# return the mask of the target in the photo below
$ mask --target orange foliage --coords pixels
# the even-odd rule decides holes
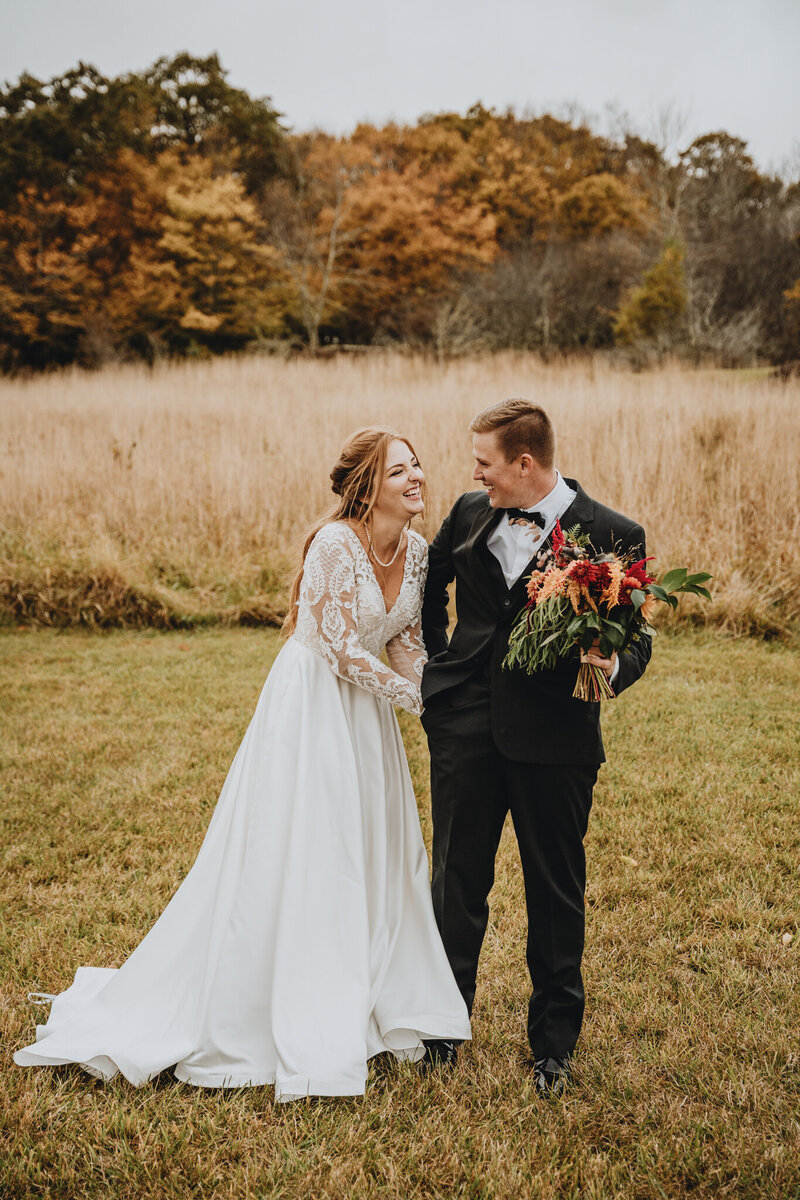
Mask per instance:
[[[455,192],[444,166],[425,166],[413,162],[401,173],[387,168],[364,175],[353,188],[344,224],[351,237],[344,257],[350,268],[350,281],[343,286],[343,298],[349,311],[399,333],[394,308],[404,309],[404,324],[408,329],[409,305],[414,307],[413,327],[419,331],[429,326],[433,307],[446,291],[454,272],[491,261],[496,253],[495,219],[477,204],[467,204]]]

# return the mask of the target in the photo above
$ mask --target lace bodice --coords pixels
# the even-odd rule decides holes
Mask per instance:
[[[423,537],[409,529],[403,580],[396,601],[387,614],[384,598],[367,554],[354,530],[342,522],[332,522],[319,531],[313,540],[306,556],[298,604],[298,617],[294,638],[326,659],[334,673],[415,714],[421,713],[420,683],[426,656],[421,630],[421,605],[427,567],[427,546]],[[389,667],[378,657],[385,646]]]

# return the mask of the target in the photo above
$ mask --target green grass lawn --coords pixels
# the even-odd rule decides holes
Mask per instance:
[[[797,749],[800,655],[795,647],[690,634],[659,640],[645,680],[605,710],[608,763],[600,774],[588,839],[587,1015],[571,1093],[560,1103],[537,1100],[526,1064],[523,886],[512,831],[503,836],[470,1044],[454,1072],[425,1080],[383,1056],[373,1061],[366,1098],[274,1105],[271,1089],[203,1091],[180,1084],[167,1074],[138,1091],[119,1079],[104,1085],[75,1068],[19,1069],[10,1061],[14,1049],[32,1039],[37,1013],[24,998],[27,990],[61,991],[80,964],[115,966],[134,948],[192,863],[227,769],[280,643],[275,632],[237,629],[187,634],[10,632],[0,636],[0,715],[2,780],[0,1197],[18,1197],[385,1197],[668,1197],[800,1197],[800,888],[800,774]],[[425,747],[418,722],[401,717],[427,840],[430,834]]]

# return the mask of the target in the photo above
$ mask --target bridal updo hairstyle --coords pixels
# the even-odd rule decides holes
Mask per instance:
[[[478,414],[469,425],[469,430],[474,433],[494,432],[499,446],[507,462],[512,462],[527,452],[543,468],[553,468],[555,461],[555,438],[552,425],[546,413],[541,407],[521,398],[514,398],[497,403]]]
[[[356,431],[348,438],[335,465],[330,472],[331,488],[338,502],[312,526],[303,545],[301,566],[294,579],[291,591],[289,609],[281,630],[287,638],[293,633],[297,619],[297,607],[306,555],[313,539],[324,526],[332,522],[343,520],[363,525],[368,524],[383,482],[388,445],[395,440],[403,441],[416,458],[416,452],[408,439],[395,431],[382,427],[370,427]],[[427,499],[425,487],[424,483],[420,484],[423,501]]]

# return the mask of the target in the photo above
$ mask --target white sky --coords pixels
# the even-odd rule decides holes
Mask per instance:
[[[217,51],[232,83],[256,95],[268,95],[293,129],[317,127],[348,133],[359,120],[412,122],[425,111],[464,110],[478,100],[490,106],[562,113],[571,103],[595,118],[593,127],[606,131],[609,106],[628,112],[637,130],[652,137],[659,113],[667,106],[686,117],[679,149],[699,134],[722,129],[746,140],[758,165],[800,175],[800,0],[369,0],[24,0],[0,0],[0,79],[15,80],[24,69],[45,79],[84,60],[109,75],[143,68],[159,57],[185,49],[198,56]]]

